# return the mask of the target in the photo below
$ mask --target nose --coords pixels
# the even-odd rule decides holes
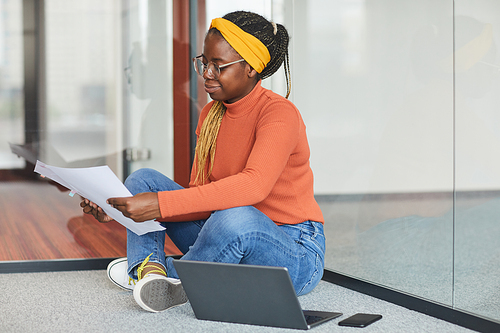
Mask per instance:
[[[214,75],[212,70],[209,66],[208,69],[207,67],[203,73],[203,77],[205,80],[210,79],[215,79],[215,75]]]

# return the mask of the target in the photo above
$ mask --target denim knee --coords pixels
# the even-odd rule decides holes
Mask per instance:
[[[263,224],[275,223],[264,214],[252,206],[244,206],[218,211],[217,211],[208,219],[203,228],[209,229],[214,228],[218,231],[212,234],[217,237],[221,237],[222,235],[228,239],[235,239],[250,233],[258,232],[263,230]]]
[[[167,191],[181,189],[182,187],[166,176],[159,172],[153,169],[148,168],[144,168],[136,171],[131,174],[125,181],[125,185],[133,195],[143,192],[154,192]]]
[[[135,171],[127,177],[124,183],[124,185],[128,188],[137,186],[139,184],[144,183],[144,180],[153,178],[155,175],[159,173],[156,170],[148,168],[143,168]]]

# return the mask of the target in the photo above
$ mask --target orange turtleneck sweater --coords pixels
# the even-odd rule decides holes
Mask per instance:
[[[295,224],[310,220],[324,223],[323,215],[314,197],[313,186],[313,174],[309,164],[310,151],[307,140],[305,125],[297,108],[289,100],[262,87],[259,81],[251,93],[235,103],[225,104],[227,108],[221,124],[216,144],[216,151],[214,166],[208,183],[200,186],[193,186],[196,169],[196,160],[192,169],[190,187],[182,190],[158,192],[158,197],[162,218],[158,221],[186,221],[208,217],[211,212],[235,207],[253,205],[277,224]],[[202,110],[196,132],[199,136],[201,126],[213,102],[209,102]]]

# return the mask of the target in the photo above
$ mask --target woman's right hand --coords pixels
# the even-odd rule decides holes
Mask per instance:
[[[99,206],[87,199],[83,198],[80,204],[80,205],[83,209],[84,214],[90,214],[101,223],[106,223],[113,220],[113,219],[106,214]]]

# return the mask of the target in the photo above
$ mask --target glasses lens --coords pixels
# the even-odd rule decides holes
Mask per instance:
[[[195,58],[194,61],[194,67],[196,72],[202,77],[205,70],[205,66],[201,60],[200,58]]]
[[[195,70],[199,75],[203,77],[205,72],[207,72],[207,76],[212,79],[218,80],[220,72],[218,66],[210,61],[208,64],[204,64],[201,59],[202,58],[194,58],[194,62],[193,60]]]
[[[213,63],[208,64],[212,66],[209,67],[209,74],[212,75],[215,80],[218,80],[220,76],[220,70],[218,66],[214,63]]]

